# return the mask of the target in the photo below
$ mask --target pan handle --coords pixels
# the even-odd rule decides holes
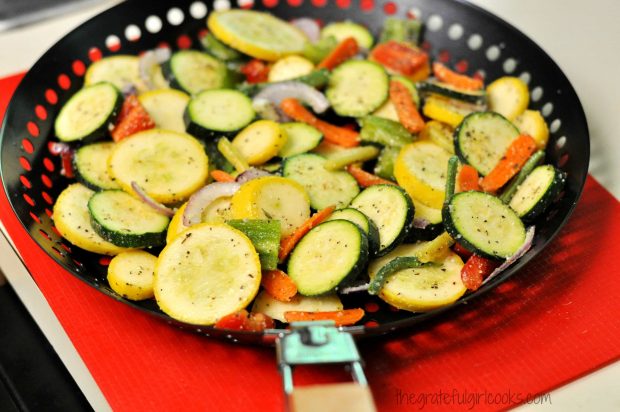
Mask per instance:
[[[332,320],[322,322],[297,322],[290,325],[289,333],[277,336],[276,345],[278,361],[283,381],[283,386],[287,401],[288,411],[293,412],[312,412],[317,411],[326,412],[343,410],[343,405],[347,405],[345,409],[363,412],[376,412],[375,405],[363,371],[362,361],[352,335],[335,327]],[[340,364],[346,366],[350,372],[354,382],[294,387],[293,380],[293,367],[297,365],[316,365],[318,364]]]

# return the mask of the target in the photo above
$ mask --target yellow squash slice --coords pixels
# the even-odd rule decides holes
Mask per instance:
[[[516,77],[501,77],[490,84],[487,88],[487,94],[489,109],[502,115],[509,120],[513,121],[527,109],[529,102],[529,92],[526,84],[520,79]]]
[[[116,293],[128,299],[138,301],[148,299],[154,297],[153,286],[153,279],[155,266],[157,261],[156,257],[142,250],[133,250],[121,253],[113,258],[108,267],[107,279],[110,286]]]

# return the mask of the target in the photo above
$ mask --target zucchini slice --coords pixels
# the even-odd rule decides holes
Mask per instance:
[[[363,118],[360,122],[362,127],[360,131],[360,137],[361,141],[380,145],[384,146],[401,147],[412,142],[413,138],[412,134],[397,120],[396,121],[372,115]]]
[[[208,175],[208,160],[203,147],[198,140],[187,134],[158,129],[153,129],[137,133],[117,143],[108,161],[108,169],[110,173],[127,193],[132,193],[131,183],[134,181],[143,188],[148,195],[160,203],[173,204],[186,200],[192,194],[206,183]]]
[[[270,120],[260,120],[251,124],[243,130],[233,139],[232,144],[243,158],[247,161],[249,165],[261,165],[267,162],[277,155],[286,142],[287,136],[282,130],[278,123]]]
[[[389,85],[389,78],[383,67],[370,61],[350,60],[340,65],[332,72],[326,92],[326,96],[336,113],[341,116],[360,117],[370,114],[381,106],[388,99]]]
[[[323,135],[320,131],[313,127],[304,123],[296,122],[284,123],[280,124],[281,129],[283,130],[287,137],[286,142],[282,148],[280,149],[279,156],[283,158],[287,157],[291,157],[298,154],[305,153],[317,147],[323,139]]]
[[[455,151],[461,161],[472,166],[483,176],[487,175],[497,164],[505,154],[512,141],[519,136],[519,130],[508,120],[500,114],[492,112],[479,112],[470,114],[466,117],[455,131]]]
[[[418,90],[425,95],[434,94],[446,97],[446,98],[459,100],[470,103],[477,104],[486,104],[486,94],[484,90],[468,90],[455,88],[454,86],[434,80],[429,80],[424,82],[420,82],[416,85]]]
[[[467,290],[461,280],[461,271],[463,263],[460,257],[449,250],[443,259],[432,265],[419,268],[405,269],[392,274],[385,282],[379,293],[379,297],[391,305],[401,309],[416,312],[423,312],[451,304],[462,296]],[[371,280],[386,264],[399,257],[418,257],[426,247],[429,242],[421,242],[416,244],[401,245],[389,254],[379,259],[374,260],[369,266],[368,271]]]
[[[446,174],[447,166],[450,154],[441,147],[429,141],[417,141],[403,148],[400,152],[394,166],[394,174],[399,185],[405,189],[410,196],[417,199],[428,207],[439,209],[443,206],[445,196]]]
[[[375,185],[367,188],[358,195],[351,203],[351,207],[360,211],[366,215],[377,227],[379,232],[380,244],[377,253],[378,257],[384,255],[401,243],[411,228],[414,212],[414,207],[411,199],[404,190],[400,187],[392,185]]]
[[[110,128],[115,122],[123,102],[122,96],[116,87],[110,83],[103,82],[82,89],[72,96],[62,108],[55,122],[55,133],[59,140],[66,142],[83,141],[93,141],[106,136],[109,132]]]
[[[277,176],[269,176],[251,180],[243,185],[232,197],[231,206],[233,219],[266,219],[279,220],[281,225],[281,233],[283,237],[290,235],[310,217],[310,203],[307,195],[303,187],[293,180]]]
[[[232,9],[210,13],[207,21],[208,29],[221,41],[232,48],[258,59],[274,61],[286,55],[301,53],[308,42],[308,38],[303,32],[287,22],[267,13],[251,10]]]
[[[165,243],[166,231],[170,222],[169,218],[159,213],[142,201],[121,190],[106,190],[93,194],[88,203],[88,209],[91,216],[91,223],[96,232],[102,237],[115,245],[123,247],[138,248],[154,246],[159,246]]]
[[[181,90],[191,95],[207,90],[223,88],[226,84],[228,74],[225,64],[206,53],[193,50],[182,50],[174,53],[170,59],[161,66],[165,77],[170,79],[170,84],[173,88]]]
[[[107,255],[116,255],[128,249],[114,245],[107,241],[97,234],[91,224],[91,218],[88,209],[88,202],[95,192],[91,190],[79,183],[75,183],[65,188],[56,201],[53,208],[53,218],[55,226],[63,237],[73,244],[81,248],[90,252]]]
[[[284,314],[289,311],[323,312],[330,311],[338,311],[344,308],[340,298],[335,294],[331,294],[320,296],[305,296],[298,294],[293,297],[289,302],[284,302],[277,300],[264,291],[258,294],[255,300],[251,311],[257,313],[262,313],[274,319],[282,322],[286,322]]]
[[[280,59],[271,66],[268,76],[268,82],[277,82],[295,79],[312,73],[314,69],[314,64],[309,60],[303,57],[296,55],[290,55],[292,56],[287,56]]]
[[[189,103],[185,112],[184,116],[187,132],[200,138],[211,138],[223,135],[227,136],[231,136],[251,123],[256,115],[252,105],[252,101],[240,91],[221,89],[219,90],[208,90],[200,93],[192,98]]]
[[[345,220],[335,220],[325,222],[315,227],[302,238],[293,251],[288,262],[287,272],[296,285],[300,294],[307,296],[321,295],[333,291],[339,284],[349,282],[355,279],[365,266],[368,258],[368,244],[366,236],[357,225]]]
[[[330,23],[321,30],[321,39],[327,38],[333,36],[339,43],[347,38],[352,37],[356,40],[359,46],[366,49],[372,48],[374,41],[373,35],[369,31],[369,30],[359,24],[349,21],[341,21],[343,22]]]
[[[277,268],[278,260],[278,255],[281,235],[280,222],[276,220],[248,219],[242,220],[230,220],[225,223],[244,233],[252,242],[259,256],[262,270],[272,270]]]
[[[107,279],[111,289],[123,297],[127,299],[138,301],[152,298],[154,296],[153,285],[153,277],[157,258],[149,253],[139,250],[132,250],[121,253],[113,258],[108,266]]]
[[[348,172],[342,171],[330,171],[325,168],[326,159],[319,155],[307,153],[298,155],[285,159],[283,166],[283,176],[293,180],[297,182],[303,186],[309,195],[312,208],[320,210],[331,205],[335,205],[339,208],[348,206],[354,197],[358,195],[359,189],[357,182]]]
[[[358,210],[351,208],[344,208],[333,212],[327,220],[327,221],[334,220],[346,220],[358,225],[368,238],[369,252],[372,257],[378,250],[380,245],[378,228],[376,226],[367,216]]]
[[[183,115],[190,98],[187,94],[181,91],[172,89],[161,89],[144,93],[139,95],[139,101],[153,120],[158,128],[184,133],[185,131],[185,125]]]
[[[191,227],[174,238],[163,250],[160,254],[155,268],[154,285],[155,298],[160,308],[171,317],[183,322],[199,325],[212,325],[220,318],[244,308],[254,299],[260,286],[261,274],[259,258],[250,240],[241,232],[225,224],[208,224],[204,223]]]
[[[515,193],[511,199],[509,205],[524,221],[530,222],[545,211],[549,205],[553,202],[563,189],[566,178],[565,174],[551,165],[543,165],[534,169],[518,187]]]
[[[400,152],[400,148],[391,146],[387,146],[382,149],[377,160],[376,164],[374,168],[374,174],[378,175],[378,176],[388,180],[395,181],[396,179],[394,175],[394,165],[397,158]]]
[[[114,85],[118,89],[124,91],[134,87],[140,91],[145,91],[147,88],[140,76],[139,67],[139,57],[131,55],[116,55],[103,58],[91,64],[85,74],[84,86],[91,86],[101,82],[108,82]],[[157,70],[158,77],[162,78],[161,70]]]
[[[73,159],[74,166],[76,173],[76,179],[83,184],[93,190],[112,189],[119,189],[120,187],[110,175],[107,168],[107,163],[115,145],[113,142],[101,142],[87,145],[80,147],[75,153]]]
[[[529,92],[526,84],[520,78],[508,76],[497,79],[487,86],[487,91],[489,110],[498,113],[512,121],[514,120],[526,110],[529,104]]]
[[[469,191],[455,194],[447,205],[443,209],[443,221],[447,232],[463,246],[474,253],[493,259],[505,259],[513,255],[522,246],[525,239],[525,227],[518,215],[508,206],[495,196],[481,192]]]

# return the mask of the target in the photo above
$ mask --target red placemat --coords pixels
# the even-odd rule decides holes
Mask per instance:
[[[379,410],[389,411],[426,408],[430,409],[497,410],[513,406],[566,383],[620,358],[620,326],[616,316],[620,311],[620,266],[613,263],[619,250],[615,236],[620,230],[620,204],[590,176],[577,210],[559,237],[524,270],[481,299],[400,335],[359,343],[368,376]],[[41,250],[29,237],[11,210],[4,191],[0,191],[0,216],[46,298],[114,410],[210,410],[225,411],[248,410],[283,410],[283,397],[273,349],[241,346],[208,339],[178,330],[103,295],[67,273]],[[342,375],[322,368],[297,371],[296,380],[301,383],[324,382]],[[1,114],[21,76],[0,80],[0,110]]]

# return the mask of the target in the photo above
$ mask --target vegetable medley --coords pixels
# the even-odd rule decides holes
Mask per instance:
[[[173,318],[192,324],[256,331],[274,327],[275,322],[331,319],[338,325],[353,325],[365,316],[362,308],[344,308],[339,296],[348,293],[368,293],[406,311],[427,311],[449,304],[472,291],[523,255],[531,245],[536,218],[559,196],[566,176],[543,160],[549,131],[539,111],[528,110],[529,90],[519,78],[503,77],[485,86],[482,80],[452,70],[419,48],[421,22],[389,18],[377,38],[361,25],[348,21],[321,26],[307,17],[288,23],[266,13],[247,10],[212,12],[207,21],[209,32],[201,40],[202,50],[151,50],[141,56],[117,55],[101,59],[88,68],[84,86],[63,106],[55,122],[56,141],[50,148],[63,159],[63,174],[76,179],[58,198],[53,211],[55,226],[67,240],[86,251],[113,256],[107,272],[110,288],[132,301],[155,298],[161,310]]]

